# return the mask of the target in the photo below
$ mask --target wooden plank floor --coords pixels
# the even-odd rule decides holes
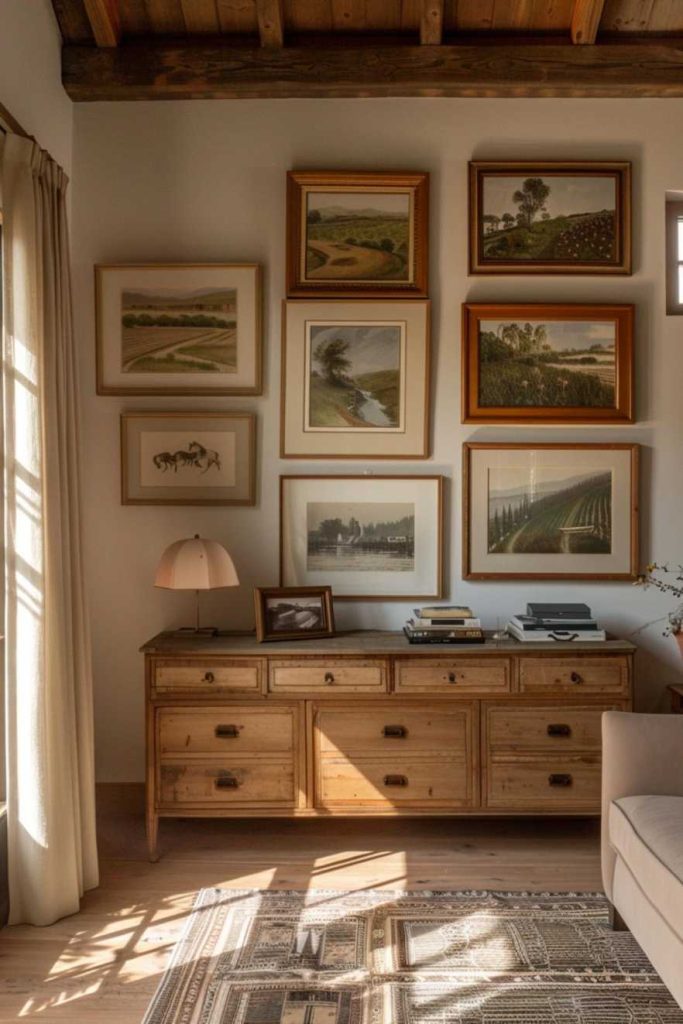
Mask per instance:
[[[13,927],[0,932],[0,1022],[67,1022],[96,1024],[139,1024],[199,888],[203,886],[360,889],[375,887],[401,889],[600,890],[599,823],[588,819],[451,819],[182,821],[161,823],[162,860],[157,864],[147,862],[143,831],[141,790],[134,787],[102,787],[99,795],[101,886],[85,896],[80,913],[49,928]]]

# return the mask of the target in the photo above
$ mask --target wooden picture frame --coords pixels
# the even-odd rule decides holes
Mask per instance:
[[[638,487],[639,445],[626,443],[500,443],[464,443],[463,448],[463,578],[471,580],[635,580],[638,570]]]
[[[429,456],[430,430],[430,300],[407,300],[328,299],[283,301],[281,380],[281,457],[288,459],[423,459]],[[324,358],[330,350],[331,361]],[[335,369],[341,358],[341,370]]]
[[[469,165],[469,274],[588,274],[627,275],[631,273],[631,163],[623,161],[472,161]]]
[[[328,585],[319,587],[263,588],[254,588],[256,627],[256,638],[260,642],[316,639],[335,636],[332,590]],[[269,608],[270,601],[278,601],[279,605],[287,605],[274,616],[274,610]],[[312,615],[319,616],[319,626],[310,620]],[[297,628],[294,624],[298,616],[304,623]],[[289,619],[293,620],[293,628],[289,629]],[[308,612],[308,618],[302,618]]]
[[[262,269],[260,264],[172,263],[96,264],[95,268],[96,340],[96,387],[98,395],[195,396],[261,395],[262,391]]]
[[[506,304],[464,303],[462,323],[462,423],[536,424],[604,424],[632,423],[634,418],[633,357],[634,306],[630,305],[566,304]]]
[[[280,585],[290,587],[309,586],[324,580],[333,587],[335,600],[391,601],[424,599],[433,600],[443,597],[443,477],[410,475],[286,475],[280,477]]]
[[[256,416],[250,413],[195,410],[181,411],[147,411],[121,413],[121,503],[126,505],[253,506],[256,500]]]
[[[429,175],[425,172],[371,172],[294,170],[287,174],[287,297],[361,296],[381,298],[426,297],[428,292],[428,223]]]

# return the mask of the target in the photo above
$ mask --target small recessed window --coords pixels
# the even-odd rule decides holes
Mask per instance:
[[[666,205],[666,292],[667,314],[672,315],[683,315],[683,201],[668,201]]]

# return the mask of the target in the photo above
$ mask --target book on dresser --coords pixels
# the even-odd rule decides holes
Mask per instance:
[[[435,606],[414,609],[414,617],[408,620],[404,627],[404,634],[411,644],[427,643],[481,643],[485,641],[480,619],[474,616],[472,610],[465,606]]]

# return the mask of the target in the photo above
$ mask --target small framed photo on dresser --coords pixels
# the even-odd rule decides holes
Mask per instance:
[[[335,630],[331,587],[320,587],[303,587],[255,588],[254,592],[257,640],[261,642],[283,640],[301,640],[334,636]]]

